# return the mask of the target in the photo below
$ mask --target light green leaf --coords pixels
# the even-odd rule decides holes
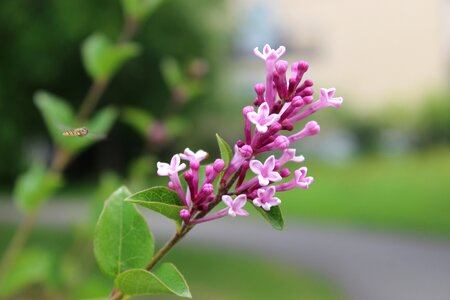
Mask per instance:
[[[114,44],[104,35],[100,33],[95,33],[86,39],[82,46],[82,54],[84,66],[91,77],[95,80],[102,81],[110,79],[119,69],[125,62],[139,54],[140,50],[139,46],[135,43],[128,43]]]
[[[113,276],[132,268],[141,268],[146,265],[153,255],[154,247],[154,242],[153,237],[144,218],[132,203],[128,203],[124,201],[130,194],[126,187],[121,187],[113,193],[105,203],[104,207],[97,224],[94,239],[94,253],[101,270],[108,275]]]
[[[184,80],[181,69],[178,63],[174,58],[170,57],[167,57],[162,60],[161,65],[161,71],[164,79],[168,87],[172,89],[179,86]]]
[[[72,107],[63,99],[44,91],[38,91],[34,96],[34,101],[36,105],[40,111],[43,117],[46,124],[48,130],[54,142],[58,145],[63,146],[65,141],[62,134],[64,130],[68,130],[75,127],[74,120],[74,113]]]
[[[173,264],[169,263],[163,263],[154,273],[144,270],[130,270],[118,275],[116,281],[116,285],[120,291],[126,295],[141,295],[164,294],[169,294],[181,297],[191,298],[192,297],[188,286],[183,276]]]
[[[216,135],[216,136],[220,151],[221,155],[221,157],[224,161],[227,167],[232,158],[233,154],[232,150],[228,143],[222,138],[217,134]]]
[[[159,186],[161,187],[154,187],[136,193],[130,196],[125,201],[138,204],[144,207],[148,208],[176,221],[177,223],[181,223],[181,219],[179,214],[181,210],[185,207],[182,202],[177,193],[165,187]]]
[[[47,250],[36,248],[29,248],[20,253],[16,260],[12,265],[10,269],[0,281],[0,298],[5,298],[13,295],[23,289],[33,284],[46,282],[50,276],[52,265],[52,256]]]
[[[39,164],[33,164],[29,170],[18,178],[15,185],[13,195],[15,203],[22,212],[29,213],[39,208],[62,184],[62,179],[60,175],[50,172],[43,166]]]
[[[158,7],[164,0],[122,0],[122,4],[125,12],[128,16],[139,21],[141,21],[150,16]]]
[[[144,137],[147,137],[150,128],[154,120],[153,116],[145,110],[138,108],[128,107],[123,110],[122,120],[129,125]]]
[[[278,230],[282,230],[284,226],[284,222],[282,214],[282,212],[279,206],[273,206],[269,211],[265,211],[265,210],[259,207],[255,207],[258,212],[272,225],[272,227]]]
[[[179,117],[172,117],[166,120],[165,119],[164,126],[166,127],[169,134],[171,138],[175,138],[180,136],[184,134],[190,126],[190,124],[183,119]]]
[[[49,93],[40,91],[35,94],[35,102],[42,114],[52,138],[55,144],[68,151],[74,153],[80,152],[83,149],[93,144],[99,140],[99,136],[105,136],[108,132],[117,117],[118,113],[116,109],[111,107],[107,107],[100,111],[86,124],[83,125],[89,129],[89,135],[82,137],[69,137],[63,136],[63,132],[69,130],[79,127],[79,124],[75,124],[75,120],[72,108],[66,103],[66,101]]]

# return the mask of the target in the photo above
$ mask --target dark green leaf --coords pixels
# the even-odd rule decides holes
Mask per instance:
[[[284,226],[284,222],[282,214],[282,212],[279,206],[273,206],[275,207],[271,207],[270,211],[266,211],[260,207],[255,207],[258,212],[272,225],[272,227],[278,230],[282,230]]]
[[[217,134],[216,135],[216,136],[220,151],[221,155],[221,157],[224,161],[227,167],[231,160],[233,155],[232,149],[231,148],[227,142]]]
[[[122,118],[124,122],[128,124],[140,134],[144,137],[147,138],[148,133],[151,126],[154,120],[151,114],[146,111],[142,109],[136,108],[128,107],[123,110],[123,114]]]
[[[82,54],[85,67],[90,76],[95,80],[102,81],[107,80],[113,76],[125,62],[139,54],[139,48],[137,44],[133,43],[129,43],[113,44],[104,34],[96,33],[86,39],[82,46]]]
[[[31,212],[37,209],[61,186],[62,182],[61,176],[57,174],[49,172],[45,167],[39,164],[34,164],[29,170],[18,178],[15,185],[13,195],[15,203],[20,210],[27,213]]]
[[[144,207],[148,208],[161,214],[180,223],[181,219],[179,215],[181,209],[185,208],[182,202],[177,193],[165,187],[155,187],[145,190],[141,191],[130,196],[125,201],[138,204]]]
[[[169,294],[184,297],[191,298],[191,294],[188,286],[183,276],[173,264],[169,263],[164,263],[153,273],[145,270],[129,270],[119,275],[116,280],[116,286],[126,295],[140,295],[163,294]]]
[[[33,284],[46,282],[50,276],[52,265],[52,256],[47,250],[35,248],[31,248],[23,251],[12,265],[10,269],[0,281],[0,297],[5,298],[12,295],[26,287]]]
[[[149,17],[164,0],[122,0],[122,4],[127,16],[137,20],[141,21]]]
[[[94,252],[98,263],[102,271],[110,276],[114,276],[129,269],[136,268],[141,268],[146,265],[153,255],[154,247],[154,241],[152,235],[144,218],[132,203],[128,203],[124,201],[130,194],[127,188],[121,187],[111,195],[105,203],[104,207],[97,224],[94,240]]]

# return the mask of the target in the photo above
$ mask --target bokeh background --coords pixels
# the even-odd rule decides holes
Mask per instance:
[[[134,39],[141,47],[141,53],[122,67],[101,99],[99,106],[114,105],[120,114],[107,137],[78,155],[64,171],[64,184],[45,206],[25,248],[42,258],[40,265],[29,265],[25,257],[15,269],[23,270],[1,285],[0,295],[13,299],[79,299],[105,297],[112,286],[96,267],[90,242],[98,204],[121,183],[126,182],[132,190],[165,183],[155,176],[156,161],[165,160],[186,147],[207,150],[212,157],[219,156],[214,133],[220,133],[230,144],[242,136],[242,108],[254,99],[253,84],[264,81],[264,64],[252,55],[252,48],[266,44],[287,46],[286,61],[307,60],[311,66],[308,77],[314,80],[316,88],[334,86],[345,101],[339,110],[329,109],[314,116],[323,129],[318,136],[298,144],[298,150],[307,157],[306,164],[315,181],[309,190],[290,192],[281,197],[287,231],[276,232],[253,216],[246,220],[220,220],[181,245],[171,256],[187,278],[196,299],[450,299],[450,109],[450,2],[446,0],[315,1],[197,0],[189,1],[165,0],[140,28]],[[2,0],[0,6],[0,250],[5,250],[22,216],[12,204],[15,180],[36,161],[48,165],[54,152],[50,136],[33,98],[36,91],[45,90],[66,99],[74,108],[78,108],[90,84],[90,79],[83,66],[80,50],[84,40],[94,32],[102,32],[114,40],[119,34],[124,20],[120,1]],[[168,235],[169,225],[150,212],[150,224],[155,227],[159,244]]]

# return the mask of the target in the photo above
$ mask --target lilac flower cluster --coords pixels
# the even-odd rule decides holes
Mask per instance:
[[[313,81],[302,79],[310,66],[307,62],[301,61],[291,64],[291,76],[287,79],[288,61],[278,60],[285,52],[285,47],[281,46],[276,50],[266,44],[261,53],[256,47],[254,53],[266,62],[266,84],[259,83],[255,85],[256,97],[252,105],[243,108],[245,141],[239,140],[234,144],[234,155],[227,167],[222,159],[218,159],[205,167],[204,181],[199,184],[200,163],[209,156],[204,150],[194,152],[187,148],[184,153],[174,155],[170,164],[158,162],[158,175],[169,177],[170,181],[168,186],[178,194],[186,207],[180,213],[181,218],[189,225],[208,221],[227,216],[247,216],[248,212],[242,208],[249,200],[254,205],[268,211],[273,207],[279,205],[282,201],[274,194],[296,188],[308,189],[314,178],[307,175],[307,167],[301,167],[295,170],[291,180],[291,171],[284,166],[289,162],[301,163],[305,160],[303,156],[296,156],[296,150],[290,147],[294,142],[319,133],[320,127],[316,121],[307,122],[302,130],[293,134],[285,134],[293,131],[294,125],[321,109],[331,106],[337,108],[343,103],[343,99],[334,97],[335,89],[321,89],[319,99],[314,102]],[[255,156],[274,150],[282,150],[282,154],[278,159],[272,154],[263,162],[257,160]],[[181,163],[181,159],[189,162],[190,169],[184,172],[184,179],[188,185],[185,192],[178,173],[186,168],[186,163]],[[211,215],[205,215],[221,200],[227,207]],[[220,176],[218,190],[215,191],[213,183]],[[248,180],[249,170],[255,175]],[[201,216],[195,214],[203,212]]]

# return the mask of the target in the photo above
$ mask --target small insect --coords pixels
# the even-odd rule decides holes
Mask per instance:
[[[80,127],[82,128],[77,128],[63,132],[62,135],[65,136],[74,136],[83,137],[88,135],[89,131],[86,127]]]

